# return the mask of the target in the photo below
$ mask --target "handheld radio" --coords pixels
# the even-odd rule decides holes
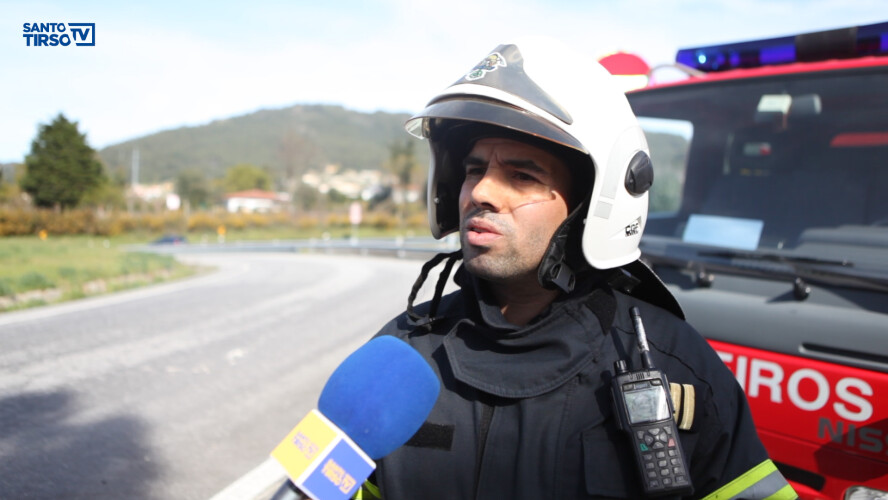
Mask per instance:
[[[624,359],[615,362],[615,374],[612,384],[612,394],[620,428],[629,435],[634,454],[646,496],[679,495],[692,493],[693,488],[673,417],[673,405],[668,391],[669,385],[666,375],[653,366],[644,328],[638,308],[632,307],[630,311],[635,327],[642,363],[642,369],[630,372]]]

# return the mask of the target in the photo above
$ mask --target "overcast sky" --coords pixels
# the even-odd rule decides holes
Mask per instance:
[[[50,122],[60,111],[79,125],[94,149],[162,130],[204,123],[265,108],[279,108],[295,104],[328,103],[363,111],[418,112],[429,98],[462,75],[498,44],[525,35],[549,35],[582,47],[594,57],[620,50],[638,53],[652,65],[671,61],[678,48],[777,36],[888,21],[886,0],[600,0],[477,0],[277,1],[257,0],[238,2],[156,0],[136,6],[133,2],[0,0],[0,161],[23,161],[40,124]],[[95,22],[95,47],[26,47],[23,23]]]

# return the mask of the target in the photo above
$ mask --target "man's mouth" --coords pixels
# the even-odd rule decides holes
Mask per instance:
[[[479,246],[486,246],[502,236],[494,225],[481,219],[471,219],[466,226],[466,240],[470,245]]]

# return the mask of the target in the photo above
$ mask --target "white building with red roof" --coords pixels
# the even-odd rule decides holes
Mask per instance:
[[[290,196],[286,193],[280,193],[258,189],[248,190],[226,194],[227,206],[228,212],[233,213],[241,212],[260,213],[274,212],[283,209],[290,201]]]

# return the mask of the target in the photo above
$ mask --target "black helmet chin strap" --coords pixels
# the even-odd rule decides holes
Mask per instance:
[[[555,232],[538,268],[538,280],[541,286],[548,289],[559,289],[565,293],[573,291],[575,284],[575,275],[588,265],[581,254],[579,238],[581,238],[584,220],[580,220],[581,214],[585,213],[586,206],[585,202],[578,205],[561,224]],[[568,246],[576,240],[572,247]]]
[[[462,251],[459,250],[451,253],[440,253],[436,255],[422,266],[421,272],[414,284],[408,298],[407,313],[410,318],[419,326],[431,329],[433,322],[438,319],[436,316],[438,307],[445,287],[455,262],[462,258]],[[431,302],[429,311],[427,315],[423,316],[414,311],[414,302],[419,291],[427,278],[430,271],[446,258],[446,263],[444,269],[440,274],[435,288],[435,292]]]

